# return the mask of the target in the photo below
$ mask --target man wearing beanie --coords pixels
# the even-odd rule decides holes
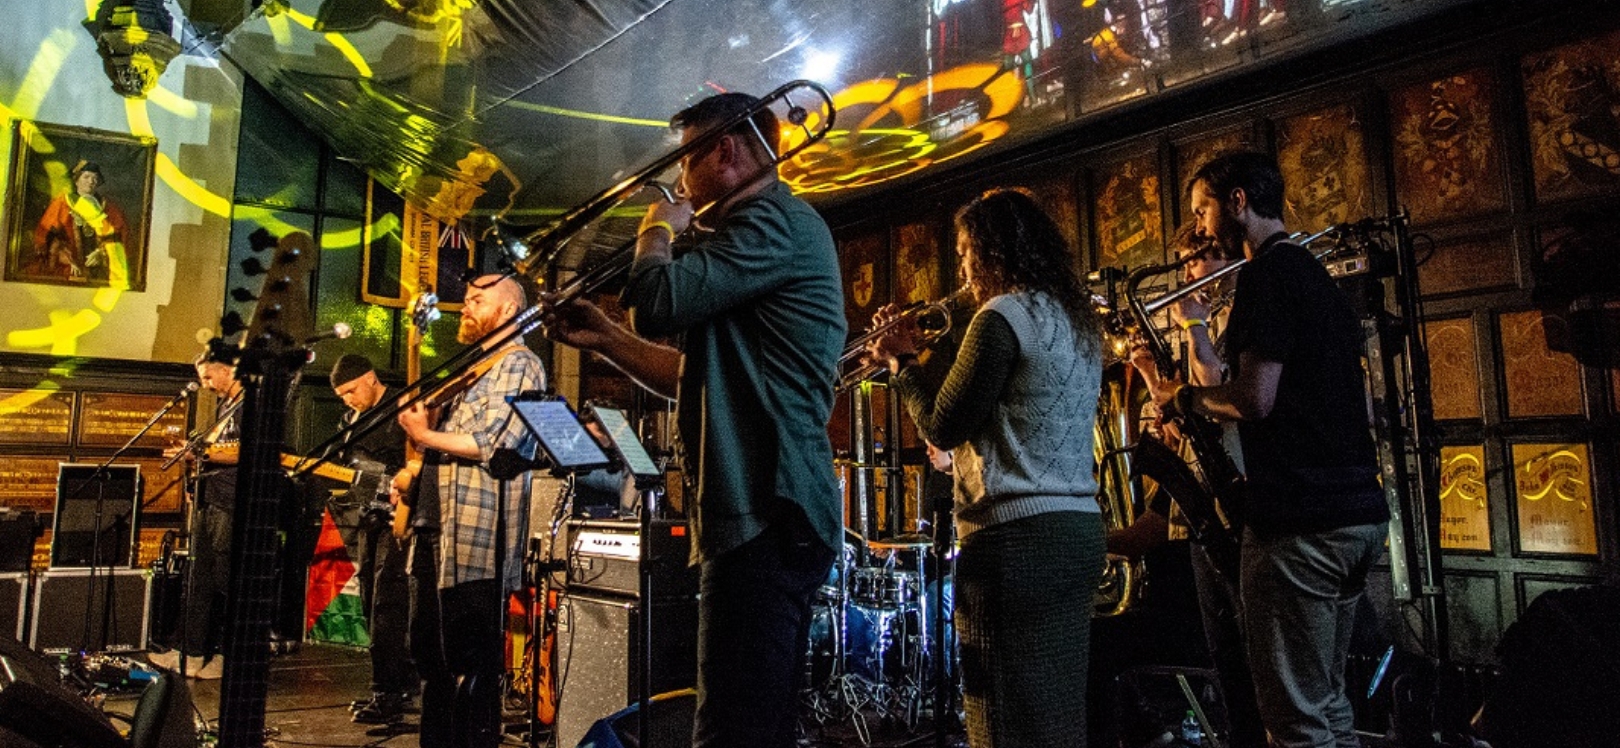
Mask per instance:
[[[369,474],[369,479],[357,482],[357,489],[333,492],[334,520],[342,509],[358,510],[357,577],[368,624],[372,670],[371,698],[352,703],[354,723],[389,724],[400,720],[419,684],[409,649],[410,594],[404,547],[392,537],[392,511],[376,502],[388,498],[364,487],[380,485],[385,493],[389,484],[387,477],[404,467],[405,459],[405,434],[392,418],[361,438],[344,443],[344,462]],[[345,354],[336,361],[329,378],[334,391],[349,409],[342,418],[347,427],[367,411],[384,403],[388,389],[378,378],[368,358],[357,354]]]

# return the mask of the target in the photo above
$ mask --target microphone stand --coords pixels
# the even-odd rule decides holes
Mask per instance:
[[[88,483],[95,480],[97,487],[94,515],[90,567],[86,588],[87,592],[94,588],[97,571],[99,567],[106,480],[111,477],[107,470],[168,413],[191,395],[195,390],[194,384],[185,388],[159,410],[129,439],[74,488],[62,501],[63,507],[80,494]],[[103,647],[107,644],[115,589],[113,572],[114,562],[109,558],[105,593],[103,599],[101,642]],[[94,597],[87,593],[85,621],[81,634],[80,648],[81,652],[88,648]],[[132,495],[130,515],[138,511],[138,498]],[[121,520],[127,522],[127,517]]]

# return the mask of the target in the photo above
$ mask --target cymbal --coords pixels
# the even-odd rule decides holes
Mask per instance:
[[[868,541],[868,546],[874,549],[926,548],[932,545],[932,539],[922,533],[912,533],[895,536],[884,540]]]

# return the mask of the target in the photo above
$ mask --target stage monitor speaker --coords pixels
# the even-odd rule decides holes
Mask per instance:
[[[557,746],[577,746],[595,722],[616,713],[637,699],[641,659],[639,632],[641,607],[638,601],[599,596],[571,594],[561,598],[558,615],[556,675],[560,686],[556,726]],[[653,607],[652,693],[659,694],[695,686],[697,601],[689,597],[654,600]],[[651,748],[672,748],[656,742]],[[677,745],[686,745],[690,735]]]
[[[0,638],[0,738],[9,738],[8,731],[41,746],[73,746],[77,748],[127,748],[128,744],[105,716],[87,702],[61,684],[55,662],[25,648],[17,641]]]
[[[148,622],[146,614],[149,607],[150,581],[143,569],[96,570],[93,579],[89,568],[43,571],[37,579],[31,616],[29,644],[35,649],[45,653],[134,651],[146,648]],[[109,602],[108,575],[113,578],[106,640],[102,636],[105,604]]]
[[[650,702],[649,744],[658,748],[683,748],[691,745],[697,692],[693,688],[654,696]],[[575,748],[639,748],[640,715],[638,702],[595,723]]]
[[[113,465],[98,473],[98,465],[62,463],[59,470],[50,557],[50,568],[129,567],[135,564],[132,539],[137,536],[138,508],[142,494],[139,466]]]
[[[16,572],[0,573],[0,638],[13,637],[19,641],[23,640],[26,605],[30,574],[26,572]]]

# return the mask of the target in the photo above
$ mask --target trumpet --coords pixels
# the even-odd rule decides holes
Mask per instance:
[[[927,349],[952,330],[952,313],[956,304],[967,296],[967,289],[961,289],[941,299],[934,301],[917,301],[902,307],[895,318],[883,324],[874,326],[849,342],[839,360],[840,377],[835,391],[841,392],[878,376],[887,366],[878,362],[863,363],[867,345],[905,324],[915,322],[920,332],[919,346]]]

